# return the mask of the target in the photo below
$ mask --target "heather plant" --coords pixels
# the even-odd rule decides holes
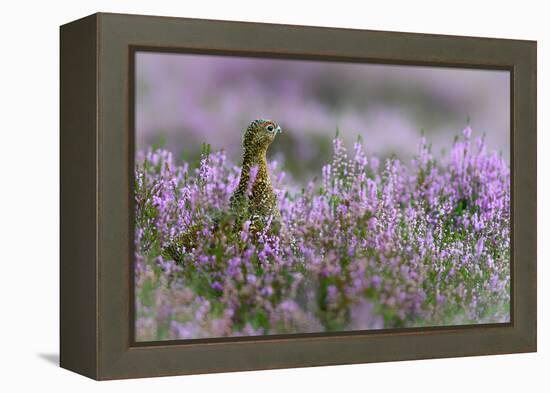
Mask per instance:
[[[417,155],[410,163],[404,163],[395,158],[380,159],[366,155],[361,139],[349,151],[338,136],[333,141],[333,157],[318,176],[300,187],[273,161],[269,163],[273,186],[279,204],[281,227],[279,231],[269,231],[269,225],[260,233],[251,233],[248,221],[235,233],[228,202],[239,181],[240,168],[229,161],[223,151],[212,152],[205,145],[199,163],[176,162],[169,151],[158,149],[137,152],[135,174],[135,275],[136,335],[138,340],[156,340],[373,329],[505,322],[509,320],[510,282],[510,176],[508,163],[497,153],[488,151],[482,137],[472,138],[470,128],[466,128],[461,136],[455,139],[446,153],[435,156],[424,138],[420,141]],[[163,252],[164,247],[182,233],[189,237],[181,248],[177,262]]]

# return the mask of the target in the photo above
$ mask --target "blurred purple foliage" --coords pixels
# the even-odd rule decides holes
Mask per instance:
[[[337,128],[347,131],[342,137],[349,148],[358,134],[368,141],[367,152],[383,158],[393,154],[406,161],[415,154],[415,146],[422,132],[430,138],[435,153],[446,147],[447,141],[468,119],[472,127],[485,130],[488,149],[501,151],[507,161],[509,156],[509,73],[504,71],[348,63],[143,52],[137,54],[136,129],[138,150],[159,142],[178,157],[195,160],[202,142],[207,141],[216,149],[224,148],[230,160],[236,161],[241,155],[241,133],[253,118],[266,118],[276,120],[285,131],[271,152],[285,170],[298,179],[307,179],[330,159],[330,144]]]

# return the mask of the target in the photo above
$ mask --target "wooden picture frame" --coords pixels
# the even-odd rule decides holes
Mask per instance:
[[[536,42],[529,41],[249,23],[99,13],[61,26],[61,262],[60,362],[62,367],[97,380],[245,370],[252,370],[527,352],[536,351],[537,325],[536,285],[536,202],[537,188],[536,145]],[[181,342],[135,343],[133,335],[132,217],[133,167],[133,56],[136,50],[146,50],[359,62],[509,70],[511,74],[512,255],[511,266],[511,323],[501,324],[270,336],[188,340]]]

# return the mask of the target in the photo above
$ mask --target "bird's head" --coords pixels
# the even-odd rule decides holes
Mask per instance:
[[[282,132],[281,127],[271,120],[259,119],[253,121],[246,129],[243,139],[243,146],[245,151],[254,152],[252,151],[261,152],[265,152],[270,144],[274,141],[276,135]]]

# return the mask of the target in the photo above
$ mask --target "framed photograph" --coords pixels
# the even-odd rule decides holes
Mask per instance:
[[[536,351],[536,42],[527,41],[157,17],[99,13],[61,26],[61,366],[95,379],[108,379],[526,352]]]

